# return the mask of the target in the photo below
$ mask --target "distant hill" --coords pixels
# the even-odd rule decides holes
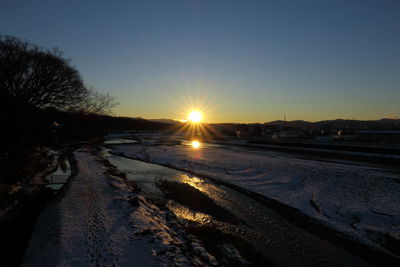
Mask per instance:
[[[149,119],[149,121],[157,122],[161,123],[172,124],[178,124],[181,122],[171,119]]]
[[[314,122],[299,120],[289,121],[277,120],[264,123],[210,123],[219,128],[236,128],[261,125],[270,126],[278,126],[283,127],[285,126],[289,128],[307,130],[322,130],[320,129],[344,130],[400,130],[400,119],[396,118],[384,118],[377,120],[352,120],[344,119],[326,120]],[[182,123],[172,119],[145,119],[138,117],[134,118],[118,118],[125,122],[121,124],[133,125],[141,127],[145,127],[165,128],[169,126],[178,127]]]
[[[265,125],[275,125],[280,126],[297,127],[309,127],[313,125],[313,122],[304,121],[304,120],[286,121],[286,122],[282,120],[275,120],[277,121],[273,121],[265,123]]]
[[[338,129],[368,130],[400,130],[400,119],[383,118],[379,120],[348,120],[344,119],[328,120],[313,122],[299,120],[293,121],[286,121],[278,120],[265,123],[265,125],[272,126],[284,126],[288,127],[308,129],[312,128],[319,129],[325,128]]]

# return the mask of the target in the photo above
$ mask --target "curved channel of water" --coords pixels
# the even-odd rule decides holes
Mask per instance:
[[[44,178],[48,181],[48,185],[45,187],[51,188],[51,189],[56,191],[61,189],[63,185],[67,182],[71,175],[71,168],[70,163],[67,157],[62,157],[59,161],[57,169],[52,173],[48,175]]]
[[[212,213],[195,211],[190,207],[174,201],[168,201],[167,207],[179,218],[201,224],[211,226],[225,233],[237,236],[247,241],[274,263],[281,266],[372,266],[374,265],[357,256],[351,254],[346,250],[335,245],[291,224],[286,220],[261,203],[237,191],[215,183],[208,179],[202,178],[180,171],[161,166],[110,154],[109,149],[103,148],[102,155],[121,171],[127,174],[127,178],[136,182],[146,197],[165,200],[166,196],[157,184],[163,181],[188,185],[198,190],[211,199],[220,207],[227,210],[239,219],[239,224],[215,218]]]

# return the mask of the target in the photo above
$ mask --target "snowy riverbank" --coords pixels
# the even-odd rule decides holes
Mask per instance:
[[[333,163],[293,158],[276,154],[239,150],[229,150],[211,147],[200,149],[194,149],[188,146],[153,146],[149,142],[145,144],[129,145],[119,145],[114,151],[123,155],[155,163],[168,165],[202,175],[212,177],[218,180],[238,186],[293,207],[324,224],[357,240],[377,249],[399,256],[398,246],[400,239],[400,208],[398,204],[400,197],[400,174],[381,169],[345,164]]]
[[[95,266],[99,265],[116,266],[172,266],[213,265],[217,264],[216,260],[206,251],[196,239],[187,235],[166,218],[167,214],[132,191],[126,180],[106,173],[107,168],[97,161],[95,157],[86,151],[82,150],[74,153],[78,166],[78,175],[73,177],[62,198],[48,206],[39,218],[26,255],[24,266]]]

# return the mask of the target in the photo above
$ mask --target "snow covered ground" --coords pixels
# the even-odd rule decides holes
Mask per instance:
[[[400,256],[400,174],[395,172],[381,169],[356,165],[333,163],[288,157],[278,153],[237,150],[229,150],[216,147],[206,147],[195,149],[188,146],[153,146],[151,140],[134,145],[120,145],[114,147],[114,152],[138,159],[171,166],[209,177],[241,187],[293,207],[327,225],[355,239],[368,245],[395,255]]]
[[[72,179],[63,197],[48,206],[40,216],[26,254],[26,258],[23,265],[28,266],[171,266],[191,266],[195,265],[210,266],[217,264],[215,258],[209,254],[195,238],[187,234],[170,220],[166,211],[161,210],[133,192],[126,180],[109,174],[105,174],[106,168],[92,155],[86,151],[82,150],[74,153],[78,166],[78,175]]]

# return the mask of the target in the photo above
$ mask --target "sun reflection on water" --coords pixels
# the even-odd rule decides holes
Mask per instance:
[[[201,143],[199,141],[195,140],[194,139],[191,143],[191,146],[195,149],[197,149],[201,147]]]
[[[172,211],[178,218],[181,218],[186,220],[193,221],[203,224],[207,224],[211,222],[212,221],[212,217],[206,214],[200,212],[196,212],[192,211],[188,208],[175,202],[170,201],[167,205],[168,209]]]
[[[195,188],[204,193],[205,192],[207,192],[206,188],[205,188],[202,186],[201,185],[203,181],[202,179],[195,177],[191,177],[185,174],[181,174],[179,177],[181,181],[182,182],[191,186]]]

